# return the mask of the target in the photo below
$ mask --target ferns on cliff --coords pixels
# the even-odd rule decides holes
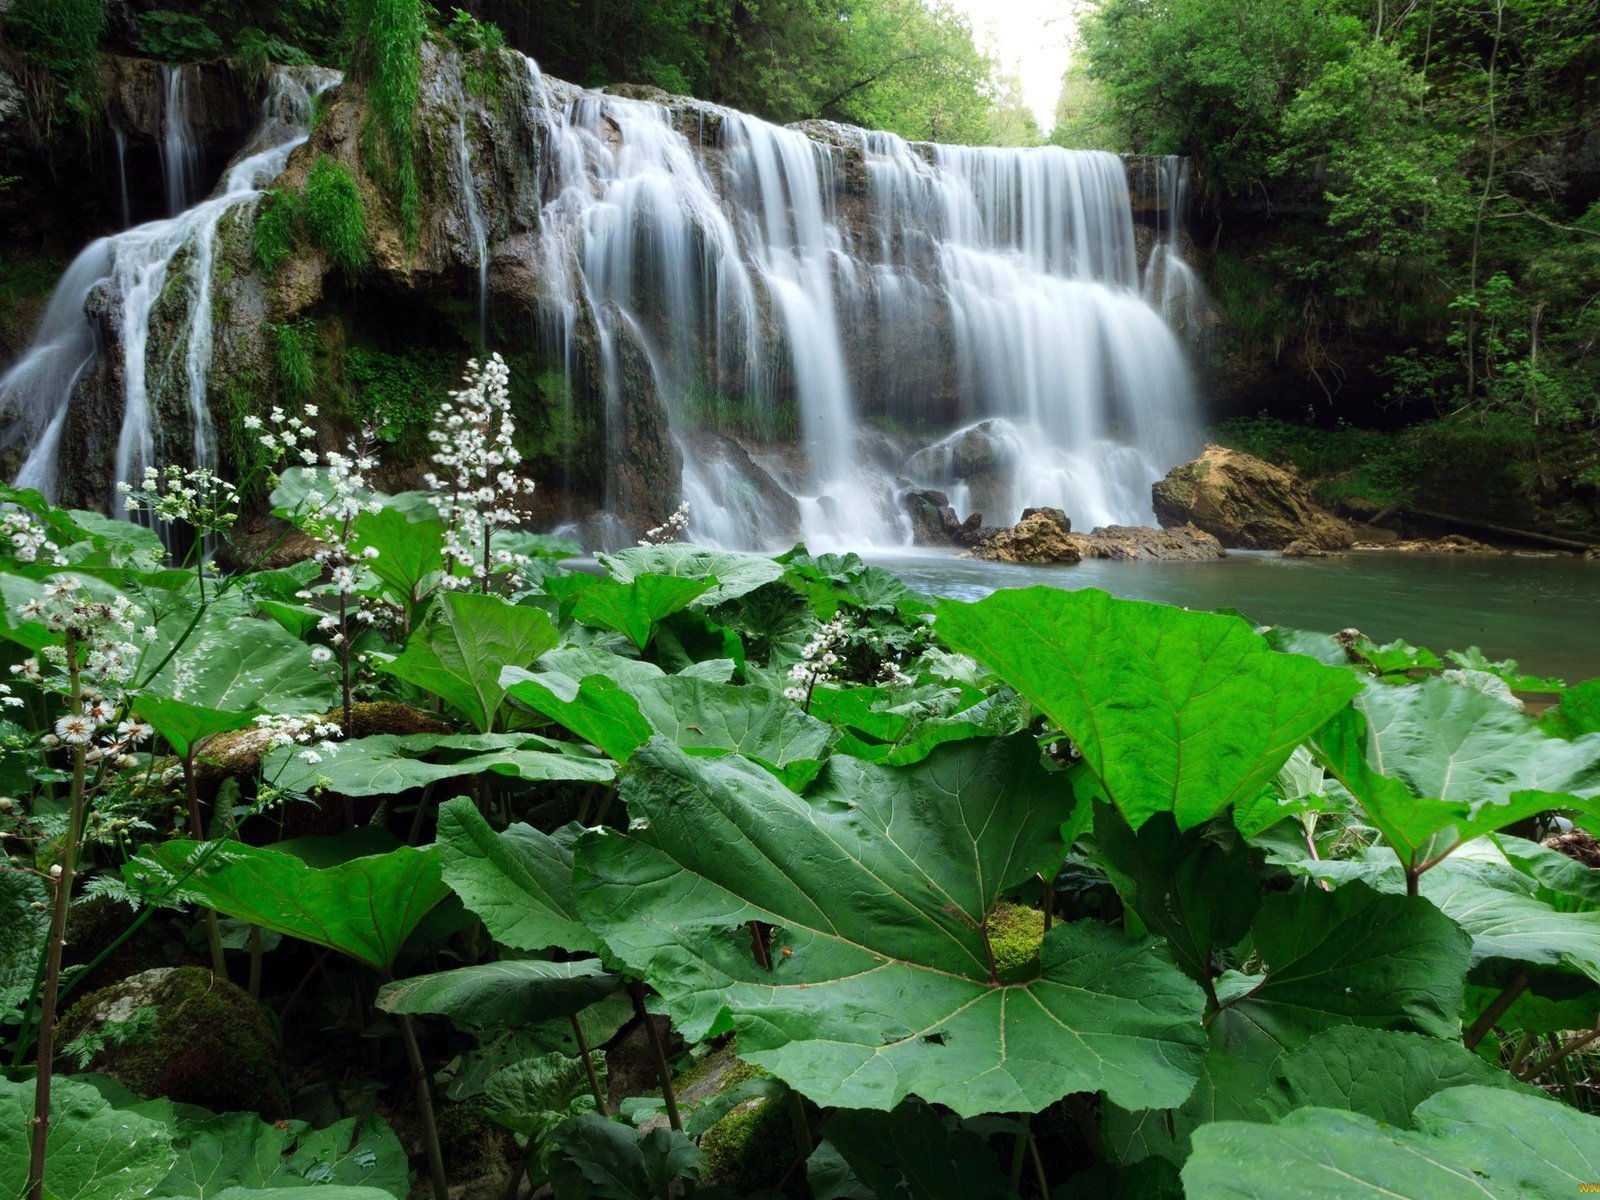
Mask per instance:
[[[419,185],[415,163],[417,106],[420,80],[420,57],[424,23],[421,0],[350,0],[348,19],[354,47],[352,69],[368,90],[369,107],[363,146],[370,171],[383,181],[397,205],[408,244],[415,244],[418,228]]]

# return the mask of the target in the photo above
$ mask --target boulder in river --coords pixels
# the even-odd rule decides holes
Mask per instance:
[[[1178,467],[1152,486],[1153,508],[1164,527],[1192,524],[1216,537],[1227,547],[1250,549],[1281,549],[1296,541],[1305,541],[1322,550],[1347,549],[1354,541],[1349,525],[1315,503],[1305,485],[1290,473],[1253,456],[1210,443],[1196,460]]]
[[[1085,558],[1154,561],[1200,561],[1221,559],[1226,553],[1217,538],[1193,525],[1162,529],[1139,526],[1106,526],[1084,533],[1071,532],[1063,518],[1057,519],[1058,510],[1034,509],[1014,526],[993,531],[973,549],[973,556],[984,560],[1023,564],[1073,564]]]

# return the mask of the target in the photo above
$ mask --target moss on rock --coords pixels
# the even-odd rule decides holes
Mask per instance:
[[[89,1049],[88,1068],[110,1074],[141,1097],[164,1097],[221,1111],[254,1111],[268,1117],[282,1116],[287,1107],[278,1075],[280,1055],[277,1033],[267,1012],[241,989],[200,967],[149,969],[84,997],[63,1017],[61,1033],[63,1043],[79,1041]]]

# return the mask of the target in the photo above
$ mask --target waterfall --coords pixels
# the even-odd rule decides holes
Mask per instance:
[[[127,139],[126,134],[120,127],[112,129],[117,162],[121,219],[120,228],[125,229],[132,225],[131,207],[127,176],[126,157]]]
[[[168,215],[176,218],[193,204],[200,194],[201,152],[190,119],[191,94],[198,67],[162,65],[164,103],[162,123],[161,158]]]
[[[912,145],[897,137],[829,126],[783,129],[714,105],[666,105],[590,92],[547,81],[529,61],[530,99],[540,125],[544,186],[539,269],[551,281],[542,322],[570,374],[586,317],[593,325],[609,429],[619,426],[625,401],[620,341],[638,348],[679,439],[694,536],[712,545],[772,546],[798,533],[814,546],[897,545],[910,537],[896,498],[906,485],[939,487],[996,523],[1014,521],[1026,505],[1057,505],[1080,524],[1153,523],[1149,486],[1200,444],[1185,352],[1172,326],[1199,293],[1178,246],[1186,168],[1177,158],[1159,164],[1168,200],[1142,280],[1126,168],[1116,155],[1045,148],[1018,150]],[[747,465],[705,446],[703,432],[735,433],[758,444]],[[797,519],[788,522],[769,500],[773,483],[790,494]],[[894,444],[873,428],[876,416],[900,428]]]
[[[0,414],[5,414],[7,441],[21,440],[28,452],[15,483],[36,488],[53,500],[58,492],[61,438],[79,381],[99,358],[100,325],[87,311],[96,295],[103,295],[113,307],[107,325],[118,340],[123,390],[113,481],[137,480],[145,467],[165,460],[215,467],[214,433],[206,395],[213,346],[212,273],[219,221],[229,212],[258,199],[261,189],[281,172],[291,151],[308,137],[312,96],[337,82],[338,74],[312,67],[275,72],[269,85],[262,120],[212,196],[168,219],[148,222],[91,244],[74,260],[58,284],[30,350],[0,379]],[[173,286],[182,288],[180,327],[159,358],[150,357],[152,314]],[[164,430],[155,395],[181,396],[187,420],[184,430]],[[126,511],[114,490],[107,500],[114,513]]]
[[[458,83],[455,93],[457,120],[455,130],[457,185],[461,195],[466,225],[473,239],[477,271],[478,348],[480,353],[487,352],[488,330],[489,287],[488,283],[489,249],[487,233],[477,192],[466,128],[468,105],[465,91]]]
[[[1192,332],[1195,328],[1202,303],[1202,289],[1194,270],[1184,258],[1181,243],[1183,220],[1188,204],[1189,170],[1187,159],[1175,155],[1156,158],[1148,168],[1154,175],[1154,194],[1159,197],[1157,236],[1146,269],[1143,293],[1147,301],[1160,310],[1169,322],[1180,330]]]

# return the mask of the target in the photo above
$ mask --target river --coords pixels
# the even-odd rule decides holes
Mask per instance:
[[[1088,560],[1073,566],[1020,566],[982,562],[926,549],[896,555],[878,550],[866,556],[925,593],[973,600],[1000,588],[1042,584],[1069,589],[1097,587],[1115,595],[1203,609],[1233,608],[1258,622],[1326,632],[1355,627],[1380,643],[1399,638],[1439,652],[1475,645],[1493,659],[1515,658],[1527,672],[1564,678],[1569,684],[1600,675],[1600,563],[1567,557],[1467,556],[1357,552],[1331,559],[1284,559],[1274,553],[1231,551],[1225,560],[1199,563],[1152,563]]]

